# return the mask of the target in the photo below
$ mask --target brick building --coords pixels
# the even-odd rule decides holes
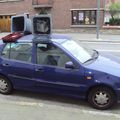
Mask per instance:
[[[96,24],[97,6],[97,0],[0,0],[0,31],[10,31],[10,17],[14,15],[26,13],[29,13],[31,17],[32,16],[36,14],[46,13],[50,13],[52,16],[53,29],[72,29],[91,28],[96,28]],[[105,0],[100,0],[101,3],[100,8],[101,12],[100,17],[100,24],[102,27],[104,20],[104,14],[105,4]]]

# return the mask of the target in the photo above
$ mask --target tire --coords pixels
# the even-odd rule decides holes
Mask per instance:
[[[11,82],[6,78],[2,76],[0,76],[0,92],[1,94],[5,94],[6,95],[11,93],[13,89]]]
[[[109,108],[112,107],[116,102],[117,104],[117,99],[116,95],[114,91],[107,87],[103,87],[99,86],[101,87],[96,87],[91,90],[88,95],[88,100],[91,105],[95,108],[100,110],[104,110]]]

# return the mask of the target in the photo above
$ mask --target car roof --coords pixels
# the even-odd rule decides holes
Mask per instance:
[[[70,40],[70,37],[66,35],[62,34],[53,34],[49,36],[51,37],[47,38],[49,37],[44,35],[45,36],[40,35],[42,36],[38,35],[37,36],[37,37],[32,34],[28,35],[26,35],[22,37],[17,40],[19,42],[32,42],[36,39],[34,38],[40,38],[40,40],[45,39],[46,37],[46,39],[50,39],[52,42],[55,42],[60,44],[68,40]],[[36,41],[39,42],[39,40]],[[33,39],[34,39],[34,40],[33,41]]]

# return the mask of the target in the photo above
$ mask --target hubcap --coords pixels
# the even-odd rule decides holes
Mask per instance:
[[[109,94],[105,93],[107,92],[100,91],[96,93],[94,97],[94,101],[97,105],[104,106],[108,104],[109,102]]]
[[[0,91],[4,92],[5,91],[7,90],[8,86],[7,82],[2,79],[0,79]]]

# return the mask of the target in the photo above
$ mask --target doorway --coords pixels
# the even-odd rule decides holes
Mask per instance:
[[[10,32],[11,26],[11,15],[4,15],[0,16],[0,32]]]

